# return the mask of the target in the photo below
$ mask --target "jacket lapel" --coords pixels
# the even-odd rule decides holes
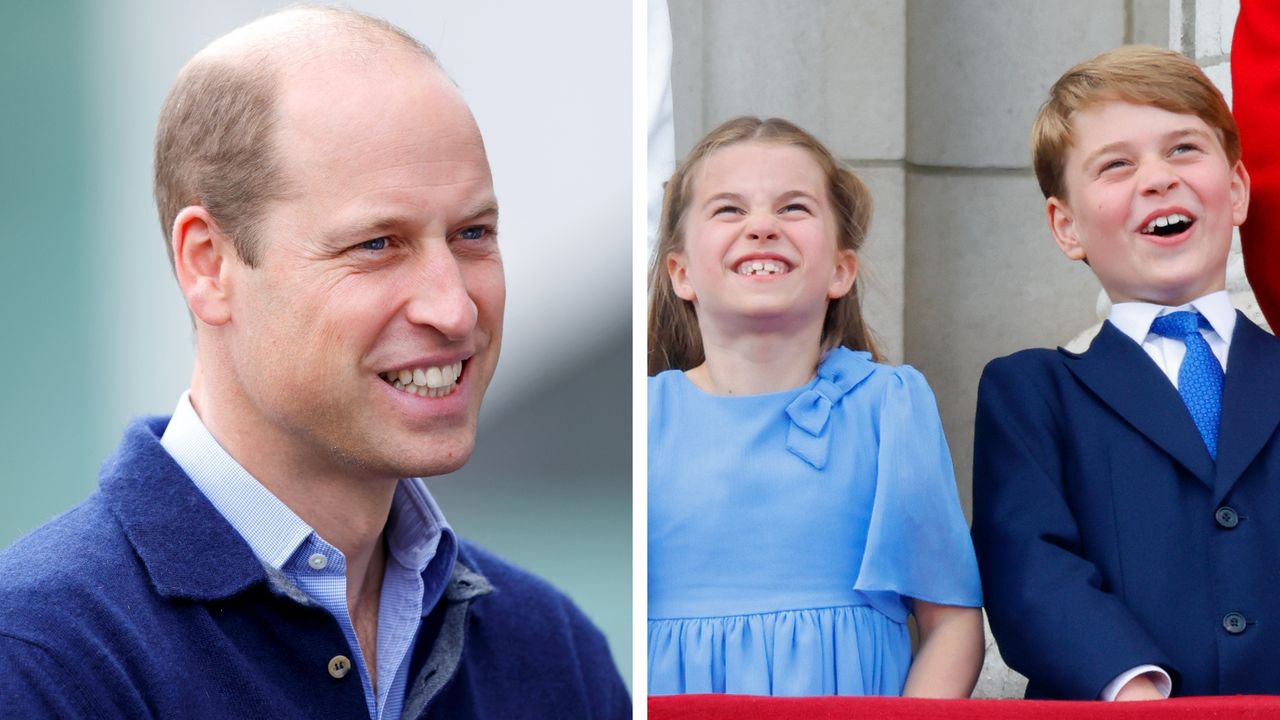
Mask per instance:
[[[1224,378],[1217,472],[1214,483],[1215,504],[1220,502],[1273,435],[1280,420],[1280,343],[1237,311],[1237,319],[1228,356],[1227,372]]]
[[[1214,463],[1187,410],[1176,390],[1148,355],[1135,343],[1107,321],[1085,354],[1075,355],[1061,349],[1069,370],[1101,400],[1137,430],[1161,448],[1209,487],[1213,487]]]

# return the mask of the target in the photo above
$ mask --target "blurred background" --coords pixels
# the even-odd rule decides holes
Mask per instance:
[[[509,288],[503,354],[485,403],[477,448],[470,463],[456,474],[428,480],[431,489],[459,533],[544,576],[569,594],[607,634],[617,663],[629,682],[631,661],[631,410],[630,406],[631,46],[630,3],[583,0],[519,3],[485,0],[420,3],[367,0],[349,6],[390,20],[431,46],[467,98],[485,137],[502,211],[501,239]],[[0,548],[70,507],[95,489],[97,465],[112,452],[127,421],[141,414],[169,414],[190,380],[193,341],[186,309],[170,271],[152,198],[152,146],[155,123],[164,96],[181,66],[207,42],[286,3],[263,0],[181,3],[152,0],[5,0],[0,12],[0,344]]]

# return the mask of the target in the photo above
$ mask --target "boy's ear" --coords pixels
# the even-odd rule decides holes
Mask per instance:
[[[1086,260],[1085,249],[1081,243],[1074,221],[1074,215],[1067,204],[1055,196],[1049,198],[1046,203],[1046,214],[1048,223],[1056,243],[1065,256],[1073,260]]]
[[[682,299],[691,302],[696,301],[696,294],[693,287],[688,278],[687,265],[687,257],[681,252],[672,252],[667,255],[666,261],[667,269],[675,294]]]
[[[175,274],[181,290],[193,315],[205,324],[213,326],[223,325],[230,320],[228,271],[239,260],[232,242],[220,229],[208,210],[201,206],[187,206],[176,215],[171,234]]]
[[[1237,161],[1233,169],[1230,187],[1232,215],[1232,223],[1236,226],[1243,224],[1247,217],[1250,194],[1251,179],[1242,161]]]
[[[850,249],[839,249],[836,253],[834,271],[828,291],[828,299],[835,300],[847,295],[852,288],[857,275],[858,263],[856,252]]]

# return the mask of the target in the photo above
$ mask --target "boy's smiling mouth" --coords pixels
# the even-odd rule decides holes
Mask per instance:
[[[1173,211],[1169,212],[1159,212],[1149,217],[1146,222],[1139,230],[1139,234],[1166,238],[1176,236],[1190,229],[1196,221],[1190,214],[1183,211]]]

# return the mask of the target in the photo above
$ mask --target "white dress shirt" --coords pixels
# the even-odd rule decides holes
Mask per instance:
[[[1151,325],[1156,317],[1179,311],[1197,311],[1207,319],[1212,329],[1201,328],[1200,332],[1226,372],[1228,350],[1237,318],[1236,311],[1230,302],[1228,293],[1223,290],[1196,299],[1186,305],[1169,307],[1139,302],[1120,303],[1113,305],[1108,319],[1119,330],[1139,344],[1177,388],[1178,371],[1185,353],[1185,346],[1181,340],[1161,336],[1150,332]]]

